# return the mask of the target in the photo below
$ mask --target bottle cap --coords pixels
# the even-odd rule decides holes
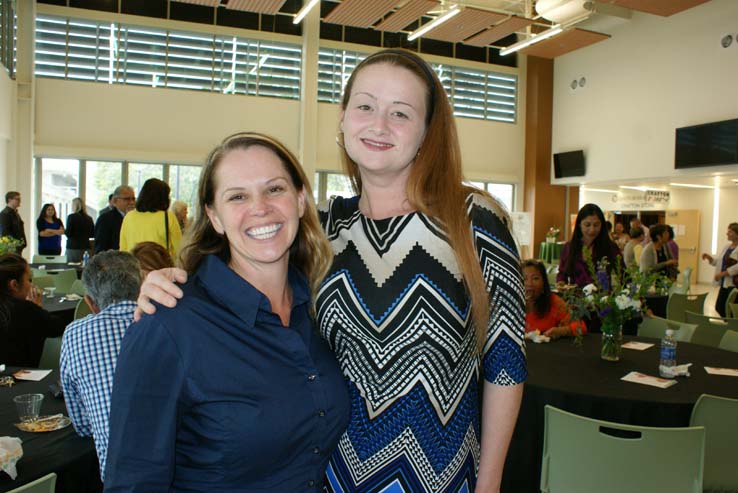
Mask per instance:
[[[673,329],[667,329],[666,331],[666,335],[669,336],[673,336],[675,332],[674,331]]]

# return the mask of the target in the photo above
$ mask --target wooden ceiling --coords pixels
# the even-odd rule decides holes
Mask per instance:
[[[494,44],[515,33],[524,36],[550,27],[551,23],[541,18],[534,19],[531,12],[525,11],[535,3],[530,0],[459,0],[461,12],[422,36],[426,38],[453,43],[462,43],[477,47],[492,46],[499,48],[507,47],[514,42],[507,39],[504,45]],[[390,32],[409,32],[429,22],[449,8],[453,0],[343,0],[323,16],[323,22],[346,26]],[[523,49],[521,53],[548,58],[553,58],[609,38],[607,34],[577,29],[572,26],[560,34]],[[599,0],[599,3],[614,5],[640,12],[663,16],[670,16],[709,1],[705,0]],[[267,14],[277,14],[287,0],[170,0],[177,2]]]

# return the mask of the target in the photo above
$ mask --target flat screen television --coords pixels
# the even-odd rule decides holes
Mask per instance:
[[[675,169],[679,169],[719,165],[738,164],[738,119],[729,120],[685,127],[676,129],[675,150]]]
[[[583,150],[566,152],[553,154],[554,166],[554,174],[555,178],[562,178],[584,176],[585,174],[585,162]]]

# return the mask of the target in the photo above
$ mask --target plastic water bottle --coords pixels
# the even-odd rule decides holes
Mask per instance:
[[[661,339],[659,373],[662,378],[674,378],[672,368],[676,366],[676,354],[677,342],[674,337],[674,331],[670,329],[666,330],[665,336]]]
[[[90,257],[88,251],[85,251],[83,255],[82,263],[83,267],[87,266]]]

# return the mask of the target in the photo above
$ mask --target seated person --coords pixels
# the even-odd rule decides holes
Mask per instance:
[[[145,279],[149,272],[165,268],[174,267],[172,259],[168,251],[161,245],[155,242],[146,241],[138,243],[131,251],[131,254],[139,261],[142,279]]]
[[[60,371],[65,400],[69,415],[78,434],[82,436],[93,436],[102,474],[104,470],[107,452],[109,412],[114,370],[122,339],[127,329],[132,322],[141,281],[139,263],[130,253],[110,250],[98,254],[91,258],[83,273],[82,281],[86,291],[84,298],[93,314],[73,322],[68,326],[62,341]]]
[[[41,292],[31,284],[31,271],[26,259],[14,253],[0,254],[0,364],[37,368],[44,347],[45,339],[61,336],[64,331],[65,323],[42,308]]]
[[[542,334],[554,339],[565,336],[575,336],[579,333],[585,334],[587,330],[585,324],[581,321],[572,322],[569,311],[564,300],[552,292],[545,270],[544,264],[536,260],[527,260],[522,263],[526,301],[526,332],[537,330]]]

